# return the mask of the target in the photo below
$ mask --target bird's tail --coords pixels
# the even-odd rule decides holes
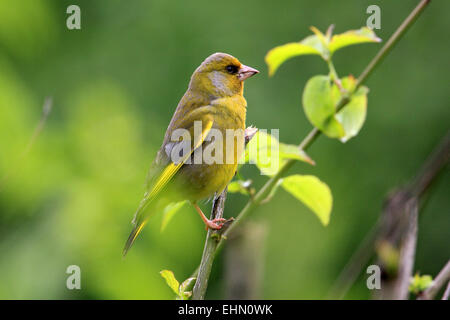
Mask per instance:
[[[144,214],[144,212],[154,211],[154,205],[151,205],[152,209],[148,210],[149,204],[156,199],[153,197],[148,197],[148,194],[146,194],[140,204],[136,212],[132,221],[133,229],[130,234],[127,240],[124,248],[122,253],[124,257],[125,256],[144,227],[148,221],[149,217],[149,213]]]
[[[124,257],[126,257],[125,256],[133,244],[135,240],[144,227],[148,220],[149,219],[144,219],[146,220],[140,221],[140,222],[135,224],[132,231],[129,236],[127,240],[124,248],[122,253]]]

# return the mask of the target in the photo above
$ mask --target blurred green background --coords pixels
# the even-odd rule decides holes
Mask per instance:
[[[308,77],[328,72],[326,66],[318,57],[310,56],[290,60],[269,80],[264,60],[265,53],[274,46],[301,39],[310,34],[309,26],[313,25],[324,31],[333,22],[337,33],[365,26],[367,6],[377,3],[381,8],[381,28],[376,33],[385,41],[418,1],[247,1],[192,1],[188,2],[87,0],[75,2],[81,7],[81,30],[67,30],[66,25],[66,8],[75,1],[5,0],[0,5],[0,299],[172,299],[173,295],[158,273],[163,269],[172,269],[179,280],[187,278],[199,263],[205,236],[204,226],[192,208],[186,205],[162,234],[160,230],[161,215],[155,216],[126,258],[122,259],[121,250],[131,228],[130,221],[144,190],[146,172],[162,140],[166,127],[194,69],[211,53],[220,51],[229,53],[263,72],[247,82],[245,93],[248,103],[247,124],[262,128],[279,128],[282,142],[298,143],[311,128],[301,108],[301,93]],[[312,213],[285,191],[280,191],[270,203],[260,207],[251,219],[268,225],[264,251],[261,299],[323,299],[342,268],[379,216],[383,200],[389,191],[411,178],[429,153],[448,129],[450,120],[448,84],[449,23],[450,1],[434,1],[368,82],[370,88],[368,118],[360,134],[345,144],[321,137],[308,152],[318,164],[313,168],[299,162],[290,173],[311,173],[328,183],[335,197],[330,225],[324,228]],[[435,275],[446,262],[450,255],[449,174],[448,169],[436,185],[420,220],[416,267],[420,272]],[[335,55],[335,65],[340,75],[359,74],[381,45],[367,44],[344,49]],[[207,298],[225,298],[224,259],[222,254],[215,263]],[[45,96],[53,96],[53,110],[27,156],[22,156],[41,117]],[[65,269],[72,264],[80,265],[82,274],[82,290],[67,290]],[[228,197],[225,216],[235,216],[246,202],[245,196],[233,194]],[[346,297],[353,299],[370,298],[363,276]],[[259,186],[266,180],[253,166],[246,166],[243,173]]]

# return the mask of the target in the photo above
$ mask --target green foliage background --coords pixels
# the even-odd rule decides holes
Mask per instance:
[[[193,209],[186,205],[160,234],[160,214],[151,222],[126,259],[121,259],[121,250],[131,227],[130,220],[142,194],[147,169],[159,145],[176,104],[186,89],[191,73],[209,54],[220,51],[229,53],[263,72],[247,82],[248,123],[260,128],[280,128],[280,141],[297,144],[311,128],[301,108],[301,94],[307,79],[318,73],[327,74],[326,65],[317,57],[304,57],[287,61],[270,80],[263,59],[267,51],[275,46],[304,38],[313,24],[323,31],[334,22],[337,33],[365,25],[369,4],[381,5],[382,29],[376,33],[384,42],[418,1],[300,1],[266,2],[251,0],[173,2],[165,1],[76,1],[82,12],[82,31],[70,31],[65,27],[66,9],[74,1],[10,0],[0,2],[0,179],[10,173],[9,179],[0,185],[0,298],[47,299],[170,299],[174,296],[159,274],[162,269],[173,270],[178,279],[185,280],[199,263],[205,236],[204,228]],[[333,191],[334,201],[330,224],[326,229],[310,211],[287,193],[279,192],[271,202],[259,208],[253,219],[267,221],[269,230],[266,241],[262,298],[283,299],[324,298],[345,263],[377,219],[387,192],[412,177],[433,147],[448,128],[450,118],[448,82],[449,26],[450,2],[434,1],[416,24],[367,83],[370,89],[367,120],[360,134],[345,144],[322,137],[308,152],[317,161],[317,168],[299,162],[291,173],[313,174],[326,181]],[[448,169],[433,190],[420,219],[416,269],[434,275],[450,257],[449,177]],[[368,44],[344,49],[335,55],[334,63],[341,75],[359,74],[381,45]],[[43,131],[23,161],[19,160],[40,118],[44,97],[53,96],[54,106]],[[208,298],[224,298],[223,260],[219,257],[210,282]],[[72,264],[80,265],[82,272],[82,290],[67,291],[65,269]],[[225,216],[236,215],[247,199],[242,195],[234,194],[228,197]],[[362,278],[346,297],[362,299],[370,296]],[[242,171],[259,185],[265,180],[252,165]]]

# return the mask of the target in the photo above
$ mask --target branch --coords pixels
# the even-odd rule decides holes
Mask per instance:
[[[450,280],[447,285],[447,287],[443,295],[442,300],[448,300],[450,295]]]
[[[205,295],[210,274],[217,246],[222,236],[222,233],[227,230],[233,220],[233,218],[226,221],[220,230],[216,230],[208,229],[205,245],[200,265],[197,271],[196,280],[193,290],[193,300],[203,300]],[[227,187],[221,194],[214,197],[211,213],[211,219],[223,218],[224,206],[227,194]],[[251,140],[258,130],[257,128],[250,127],[245,130],[245,146]]]
[[[439,273],[433,281],[431,286],[424,291],[424,292],[419,295],[418,300],[432,300],[443,286],[447,283],[448,283],[448,285],[445,291],[443,298],[445,300],[449,299],[448,298],[449,293],[450,289],[450,260],[449,260],[442,270]]]
[[[208,231],[207,240],[199,268],[194,273],[194,277],[198,272],[198,277],[193,294],[193,299],[203,299],[206,291],[207,281],[203,277],[207,275],[209,277],[210,270],[214,256],[222,247],[224,242],[223,239],[227,237],[233,230],[241,224],[242,220],[246,218],[270,193],[284,174],[293,166],[296,161],[291,159],[286,162],[275,175],[268,180],[252,199],[250,199],[234,221],[223,234],[218,243],[213,246],[208,244],[208,239],[210,239],[210,232]],[[388,41],[371,61],[358,78],[354,90],[350,92],[349,96],[359,88],[367,79],[399,40],[414,22],[426,6],[432,0],[422,0],[419,4],[404,21],[394,33]],[[313,128],[300,144],[299,148],[306,151],[319,136],[321,133],[317,128]],[[347,105],[350,100],[348,96],[342,98],[338,103],[336,107],[336,112],[340,110]],[[202,266],[210,269],[203,271]],[[207,249],[209,254],[205,254]],[[204,261],[206,259],[209,261]]]
[[[375,225],[357,250],[353,255],[342,271],[329,294],[329,298],[339,299],[343,298],[346,293],[356,280],[363,268],[374,255],[373,249],[377,240],[380,247],[384,240],[389,239],[389,243],[397,243],[403,234],[398,227],[399,221],[403,221],[403,226],[409,222],[401,217],[406,210],[408,202],[412,199],[420,199],[430,187],[449,162],[450,154],[450,132],[448,132],[426,160],[415,179],[403,189],[398,190],[389,197],[384,206],[383,213],[379,221]]]
[[[417,240],[418,220],[418,202],[417,198],[413,198],[407,203],[405,215],[409,217],[409,221],[405,239],[400,250],[399,269],[397,280],[394,285],[393,298],[400,300],[406,300],[408,297],[409,291],[408,291],[410,280],[412,276],[414,267]]]
[[[427,160],[416,179],[404,190],[399,191],[390,199],[389,204],[384,213],[384,222],[381,226],[380,231],[380,236],[376,244],[376,248],[381,262],[383,258],[380,253],[384,245],[388,245],[399,253],[399,257],[394,274],[388,274],[390,270],[385,269],[387,275],[382,282],[380,292],[375,291],[383,299],[407,300],[409,294],[408,289],[413,272],[417,239],[418,217],[418,206],[419,198],[429,187],[448,162],[450,154],[450,134],[447,134],[441,143],[438,147]],[[439,289],[443,284],[443,283],[438,286]],[[434,296],[438,290],[431,295]]]
[[[379,259],[378,265],[382,266],[382,271],[385,275],[382,280],[381,286],[381,290],[374,292],[378,299],[391,300],[406,300],[409,294],[408,289],[414,266],[417,239],[418,217],[418,199],[415,197],[411,197],[406,193],[401,191],[396,193],[389,203],[390,204],[383,213],[383,222],[380,228],[380,235],[375,244]],[[396,255],[398,252],[398,259],[392,258],[392,254]]]
[[[205,245],[196,281],[193,290],[193,300],[203,300],[205,295],[212,266],[214,259],[214,255],[216,248],[218,244],[217,237],[221,237],[217,230],[208,229]],[[221,218],[223,217],[224,205],[226,199],[227,191],[226,187],[225,190],[219,195],[214,198],[211,215],[211,219]],[[226,225],[222,226],[226,228]]]
[[[426,192],[435,180],[435,178],[445,167],[449,163],[450,157],[450,130],[442,140],[440,144],[433,152],[429,157],[426,162],[422,167],[420,172],[415,179],[411,184],[410,189],[410,193],[414,196],[420,196]]]
[[[362,83],[368,78],[378,64],[384,59],[387,54],[395,45],[412,25],[431,1],[432,0],[422,0],[403,22],[389,39],[383,47],[377,54],[358,78],[357,82]]]

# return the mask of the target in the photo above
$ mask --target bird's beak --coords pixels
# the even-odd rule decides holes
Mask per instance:
[[[238,73],[238,78],[242,81],[243,81],[252,76],[258,73],[259,73],[259,71],[255,69],[245,65],[242,65]]]

